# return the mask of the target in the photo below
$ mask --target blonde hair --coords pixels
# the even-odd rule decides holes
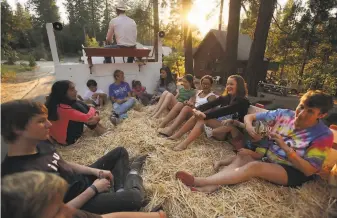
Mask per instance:
[[[1,190],[2,206],[1,205],[2,214],[6,217],[18,218],[22,217],[29,218],[41,218],[43,210],[45,210],[55,197],[57,193],[58,194],[64,195],[67,190],[68,186],[66,181],[60,177],[54,174],[34,171],[28,171],[30,172],[16,173],[11,175],[5,176],[2,180]]]

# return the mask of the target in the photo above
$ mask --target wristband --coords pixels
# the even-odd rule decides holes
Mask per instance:
[[[91,188],[94,190],[96,196],[98,193],[99,193],[97,187],[96,186],[92,184],[90,187]]]
[[[297,156],[297,153],[293,150],[287,154],[288,158],[289,160],[289,158],[293,158]]]

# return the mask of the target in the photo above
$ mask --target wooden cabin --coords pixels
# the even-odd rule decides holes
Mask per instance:
[[[194,63],[194,72],[197,78],[200,78],[205,75],[219,76],[224,77],[223,72],[221,73],[220,60],[223,56],[225,52],[226,46],[226,38],[227,32],[213,29],[208,32],[196,50],[193,55]],[[238,50],[237,69],[237,74],[243,74],[247,66],[250,50],[252,44],[252,40],[249,35],[243,34],[239,34]],[[266,74],[268,66],[268,61],[265,61],[265,65],[264,69]]]

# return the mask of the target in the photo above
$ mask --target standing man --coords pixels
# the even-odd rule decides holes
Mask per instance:
[[[107,44],[112,43],[114,35],[117,44],[109,45],[104,46],[108,48],[135,48],[136,46],[137,34],[137,26],[134,20],[126,16],[125,12],[127,9],[125,5],[125,3],[121,2],[116,6],[116,11],[118,16],[110,21],[108,32],[106,38],[106,40]],[[112,57],[105,57],[105,59],[104,63],[112,63],[111,58]],[[134,59],[134,57],[128,57],[127,62],[128,63],[133,63]]]

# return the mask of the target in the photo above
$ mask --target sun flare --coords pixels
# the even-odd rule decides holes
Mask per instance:
[[[219,27],[218,26],[219,18],[219,8],[216,8],[214,4],[206,4],[206,0],[196,0],[187,16],[187,18],[188,22],[194,26],[196,26],[200,32],[202,36],[206,35],[210,29]],[[224,0],[223,19],[223,23],[227,25],[228,19],[228,0]]]

